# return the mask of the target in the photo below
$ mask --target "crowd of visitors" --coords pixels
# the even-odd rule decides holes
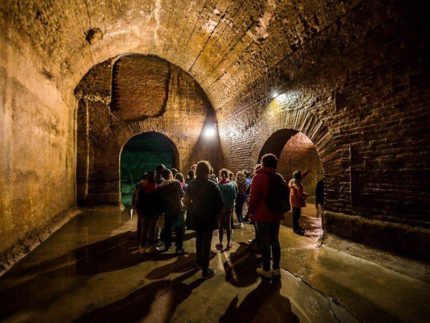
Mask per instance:
[[[288,184],[277,171],[277,157],[272,154],[266,154],[261,159],[261,164],[256,165],[253,174],[246,171],[239,171],[235,174],[223,167],[216,176],[209,162],[201,161],[196,164],[186,173],[186,177],[176,169],[169,170],[162,164],[157,166],[154,171],[146,172],[137,186],[133,199],[133,209],[137,214],[137,237],[140,242],[139,253],[144,254],[165,251],[172,247],[172,231],[174,231],[176,252],[179,256],[184,254],[183,244],[185,229],[195,230],[196,236],[196,266],[202,270],[202,277],[207,278],[214,274],[214,270],[209,267],[209,262],[213,231],[219,229],[219,240],[215,248],[222,251],[232,248],[231,239],[233,223],[233,210],[235,210],[239,229],[243,227],[243,221],[254,224],[255,238],[250,245],[258,249],[262,256],[263,264],[256,272],[263,277],[279,276],[281,252],[279,237],[280,222],[284,217],[284,213],[290,210],[291,204],[293,217],[293,231],[303,236],[304,231],[299,225],[299,220],[307,195],[303,190],[302,181],[309,171],[303,173],[296,171]],[[323,186],[322,181],[318,185],[319,195],[316,202],[317,209],[322,211],[323,199]],[[248,213],[243,217],[243,211],[246,204]],[[224,232],[226,237],[226,244],[224,244]]]

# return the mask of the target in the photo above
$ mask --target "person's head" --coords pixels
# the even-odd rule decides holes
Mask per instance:
[[[199,179],[206,179],[208,178],[211,167],[210,163],[207,161],[199,161],[196,166],[196,178]]]
[[[179,172],[175,175],[175,179],[179,181],[180,182],[184,182],[184,177],[182,173]]]
[[[165,180],[169,180],[173,178],[173,176],[171,170],[167,169],[164,169],[161,174],[162,176]]]
[[[164,164],[159,164],[161,165],[156,166],[155,171],[157,176],[162,176],[163,169],[164,171],[166,168]]]
[[[268,168],[272,168],[276,169],[278,160],[276,156],[273,154],[266,154],[262,156],[261,161],[263,167]]]
[[[246,175],[245,175],[244,171],[238,171],[236,175],[236,182],[238,182],[242,179],[246,179]]]
[[[219,173],[219,177],[222,179],[227,180],[225,179],[229,178],[229,171],[226,169],[224,168],[220,170]]]
[[[195,171],[193,170],[189,170],[187,174],[187,179],[190,180],[195,178]]]
[[[171,171],[174,178],[178,172],[179,171],[175,168],[172,168]]]
[[[196,172],[197,164],[193,164],[191,167],[191,171],[192,169],[195,173]]]
[[[256,164],[254,168],[254,174],[260,169],[262,168],[262,165],[260,164]]]
[[[294,179],[298,181],[300,181],[302,179],[302,175],[301,171],[297,170],[295,172],[294,170],[293,177]]]
[[[155,182],[155,175],[154,171],[148,171],[146,175],[146,180],[148,184],[154,184]]]

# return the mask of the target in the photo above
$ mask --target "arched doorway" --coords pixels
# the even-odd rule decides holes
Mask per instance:
[[[305,171],[310,170],[309,174],[303,179],[302,183],[305,191],[308,195],[306,202],[306,207],[302,209],[302,215],[300,220],[300,224],[305,230],[305,235],[317,239],[321,237],[323,232],[322,217],[315,207],[315,192],[318,181],[323,180],[323,167],[317,151],[313,142],[304,133],[291,129],[282,129],[272,134],[264,144],[259,156],[259,161],[265,153],[274,153],[278,158],[278,172],[282,174],[287,181],[291,179],[292,175],[295,170]],[[288,212],[283,224],[292,227],[292,217],[291,212]]]
[[[146,132],[141,134],[134,136],[127,141],[122,150],[120,156],[120,161],[121,203],[126,206],[130,206],[132,201],[132,197],[136,184],[141,180],[143,173],[150,170],[154,170],[157,165],[163,164],[168,168],[179,168],[179,156],[178,151],[174,143],[166,136],[157,132]]]

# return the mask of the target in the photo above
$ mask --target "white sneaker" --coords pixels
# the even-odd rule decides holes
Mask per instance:
[[[272,272],[274,276],[280,277],[281,275],[281,271],[278,267],[278,269],[273,269]]]
[[[269,278],[273,275],[272,274],[270,271],[266,271],[262,268],[257,268],[256,270],[257,274],[263,277],[264,278]]]

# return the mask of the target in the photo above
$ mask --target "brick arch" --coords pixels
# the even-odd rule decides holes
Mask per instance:
[[[336,143],[332,133],[324,123],[309,112],[302,110],[290,110],[285,118],[278,118],[279,121],[264,125],[255,139],[251,149],[251,161],[256,164],[266,142],[276,133],[285,132],[289,137],[285,139],[285,143],[295,133],[300,132],[306,135],[314,144],[323,167],[325,183],[326,206],[328,210],[339,211],[339,205],[345,207],[345,203],[350,204],[350,196],[339,183],[349,181],[345,177],[345,165],[342,164],[341,147]]]
[[[122,64],[117,75],[119,84],[124,84],[113,94],[111,90],[112,68],[112,59],[94,66],[82,80],[74,93],[79,100],[78,109],[78,126],[77,135],[78,139],[77,178],[78,203],[82,205],[118,204],[120,199],[120,153],[125,143],[132,137],[145,132],[158,132],[170,138],[178,151],[177,169],[184,171],[193,163],[200,159],[216,159],[216,166],[222,162],[217,160],[222,156],[219,141],[207,143],[201,135],[206,123],[216,123],[215,113],[205,93],[193,77],[178,67],[159,57],[133,54],[122,57]],[[115,95],[124,100],[118,100],[116,108],[112,109],[110,104]]]

